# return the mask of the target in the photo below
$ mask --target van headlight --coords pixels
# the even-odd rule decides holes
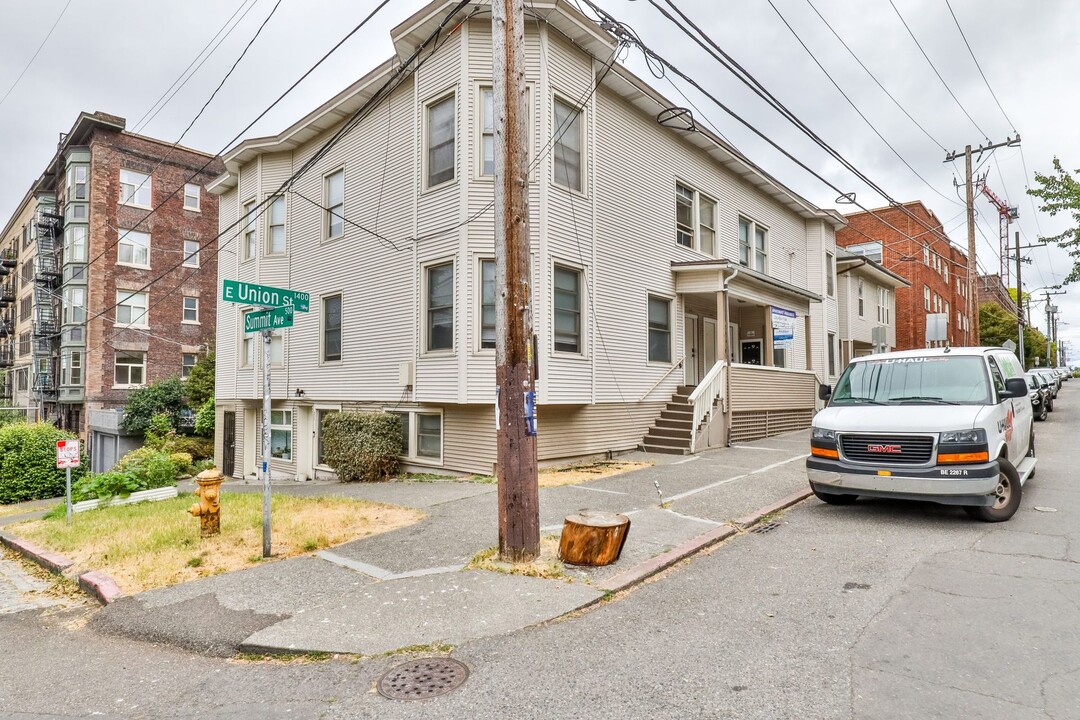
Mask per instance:
[[[812,427],[812,440],[823,440],[833,442],[835,443],[836,439],[836,431],[834,430],[817,427]]]
[[[980,428],[972,429],[942,432],[940,438],[940,443],[986,443],[987,437],[984,429]]]

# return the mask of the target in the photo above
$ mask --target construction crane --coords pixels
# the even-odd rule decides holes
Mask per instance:
[[[995,206],[999,215],[999,272],[1002,282],[1006,287],[1010,287],[1010,267],[1009,226],[1011,221],[1019,218],[1018,207],[1010,207],[1005,201],[1000,198],[986,185],[985,176],[978,181],[979,191]]]

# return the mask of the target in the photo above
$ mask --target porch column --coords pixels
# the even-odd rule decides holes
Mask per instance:
[[[764,327],[763,350],[762,366],[774,366],[773,351],[773,331],[771,306],[764,306]]]
[[[730,351],[728,344],[729,322],[728,292],[726,288],[726,283],[721,272],[721,279],[724,289],[717,293],[717,315],[718,323],[716,343],[718,352],[717,359],[724,362],[726,366],[724,381],[723,400],[720,405],[721,415],[722,420],[720,429],[721,445],[726,447],[729,443],[731,422],[730,383],[731,374]]]
[[[805,356],[806,370],[813,371],[813,356],[811,330],[811,318],[808,312],[804,317]]]
[[[727,295],[726,291],[718,291],[716,295],[717,307],[716,315],[717,319],[716,346],[716,356],[717,360],[728,361],[729,357],[728,338],[728,326]]]

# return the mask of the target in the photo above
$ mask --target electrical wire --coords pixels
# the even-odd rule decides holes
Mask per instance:
[[[23,78],[26,73],[32,65],[49,39],[71,4],[72,0],[68,0],[46,35],[30,59],[12,84],[0,99],[0,106],[4,105],[3,104]]]
[[[944,0],[949,11],[971,57],[977,68],[979,73],[1002,115],[1013,131],[1017,132],[1015,125],[1008,116],[988,80],[978,60],[977,59],[949,0]]]

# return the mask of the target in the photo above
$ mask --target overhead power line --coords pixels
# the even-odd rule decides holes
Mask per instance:
[[[946,5],[963,40],[967,49],[987,88],[994,100],[1003,116],[1013,132],[1018,132],[1014,124],[1008,116],[998,98],[979,63],[953,9],[949,0],[945,0]]]
[[[26,73],[32,65],[51,36],[57,26],[66,13],[73,0],[67,0],[66,4],[42,41],[30,59],[12,84],[0,99],[0,106],[4,103],[11,93],[23,78]]]

